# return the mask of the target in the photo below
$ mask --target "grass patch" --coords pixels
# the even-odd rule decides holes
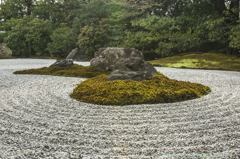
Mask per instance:
[[[219,53],[211,53],[193,52],[195,53],[190,52],[186,53],[175,55],[171,57],[162,58],[157,60],[149,61],[152,65],[157,66],[166,67],[185,68],[204,69],[223,70],[236,71],[240,71],[240,58],[236,56]]]
[[[103,105],[119,105],[140,104],[169,103],[176,102],[202,97],[210,92],[210,88],[206,86],[200,84],[180,81],[170,79],[159,72],[157,75],[141,82],[138,82],[130,80],[124,80],[106,81],[108,75],[100,75],[93,78],[87,80],[81,83],[76,87],[71,95],[71,97],[78,100],[82,102],[98,104]]]
[[[77,77],[86,78],[90,78],[103,74],[108,75],[111,73],[108,71],[96,69],[98,68],[91,66],[83,66],[75,64],[69,67],[45,67],[37,69],[35,69],[23,70],[14,72],[14,74],[30,74],[47,75],[61,76],[70,77]]]

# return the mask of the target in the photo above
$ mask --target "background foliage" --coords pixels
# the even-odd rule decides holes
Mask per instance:
[[[72,49],[77,47],[76,43],[77,37],[75,33],[74,35],[73,29],[68,27],[60,27],[56,29],[55,29],[51,35],[50,36],[52,42],[47,44],[47,50],[50,52],[51,56],[58,57],[66,57],[68,54]]]
[[[93,56],[95,51],[102,47],[133,47],[142,51],[146,59],[152,59],[162,57],[170,56],[188,51],[193,51],[216,52],[230,54],[240,54],[239,50],[240,46],[239,40],[240,36],[239,9],[239,0],[148,0],[144,1],[140,0],[45,0],[38,1],[32,0],[1,0],[0,13],[0,42],[6,43],[13,52],[13,55],[20,57],[26,57],[44,55],[58,57],[65,57],[73,48],[78,47],[88,55]]]

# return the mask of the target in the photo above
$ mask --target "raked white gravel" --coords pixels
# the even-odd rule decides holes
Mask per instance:
[[[209,86],[212,91],[207,95],[201,98],[182,102],[163,104],[151,104],[120,106],[103,106],[79,102],[69,97],[76,85],[86,79],[78,78],[40,75],[16,75],[12,73],[17,70],[43,67],[51,65],[56,60],[24,59],[11,59],[9,60],[0,60],[0,158],[4,159],[9,158],[26,159],[53,158],[102,158],[132,158],[136,159],[141,158],[221,158],[239,158],[240,148],[240,72],[208,70],[181,69],[157,67],[157,70],[170,78],[184,81],[188,81],[198,83]],[[77,64],[89,65],[88,61]]]

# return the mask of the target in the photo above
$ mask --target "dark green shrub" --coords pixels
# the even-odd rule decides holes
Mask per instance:
[[[52,42],[48,44],[47,50],[49,51],[52,57],[66,57],[72,49],[76,48],[77,46],[76,41],[77,43],[77,36],[74,35],[73,30],[67,27],[62,27],[54,30],[52,35],[50,35]]]
[[[4,43],[12,50],[14,56],[29,57],[33,55],[37,55],[39,56],[46,51],[47,44],[50,42],[50,36],[52,33],[52,22],[49,20],[44,20],[36,18],[33,16],[26,16],[26,17],[22,19],[17,21],[17,23],[13,28],[12,26],[11,30],[4,39]]]
[[[82,48],[88,56],[93,57],[95,52],[100,48],[105,47],[106,42],[108,42],[107,30],[108,26],[106,23],[107,23],[107,19],[101,19],[99,22],[99,24],[95,24],[93,23],[87,25],[81,29],[81,32],[78,37],[78,41],[77,43],[79,46],[79,48]]]

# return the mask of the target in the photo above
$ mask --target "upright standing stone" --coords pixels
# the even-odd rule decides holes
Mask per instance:
[[[0,58],[11,58],[12,56],[12,50],[11,52],[10,48],[8,48],[6,44],[2,43],[0,43]]]
[[[66,61],[68,59],[72,59],[72,61],[75,57],[76,53],[78,53],[78,48],[76,48],[74,49],[70,52],[66,58]]]
[[[66,60],[70,59],[74,61],[89,61],[91,58],[86,55],[85,54],[85,53],[77,48],[76,48],[72,50],[66,58]]]

